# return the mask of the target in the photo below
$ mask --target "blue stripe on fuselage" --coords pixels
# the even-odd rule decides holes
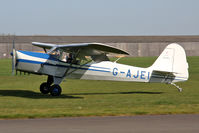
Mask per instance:
[[[43,62],[37,61],[28,60],[22,59],[17,59],[17,62],[32,63],[33,64],[43,64]]]
[[[112,71],[105,70],[101,70],[89,68],[85,68],[72,66],[61,65],[59,64],[56,65],[48,63],[44,62],[46,63],[42,62],[29,60],[21,59],[17,59],[18,62],[30,63],[35,64],[41,64],[53,66],[64,67],[75,69],[87,70],[94,71],[106,72],[110,72]]]
[[[84,64],[86,65],[82,65],[84,66],[96,68],[106,69],[110,70],[110,68],[102,67],[94,66],[88,65]]]
[[[19,52],[30,56],[39,58],[52,60],[57,61],[59,60],[54,57],[52,56],[54,55],[50,55],[45,53],[41,53],[28,51],[23,51],[19,50]]]

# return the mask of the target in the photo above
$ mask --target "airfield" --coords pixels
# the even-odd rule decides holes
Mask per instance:
[[[30,75],[25,74],[14,76],[11,75],[11,59],[0,59],[0,66],[0,117],[1,119],[20,118],[39,118],[79,116],[121,116],[144,115],[169,114],[199,114],[199,88],[198,90],[199,82],[198,83],[199,75],[199,57],[188,57],[190,78],[187,82],[177,83],[184,91],[180,93],[174,86],[165,84],[153,83],[118,82],[106,81],[99,81],[77,80],[67,79],[61,85],[63,89],[62,95],[59,97],[53,97],[49,95],[42,95],[39,90],[40,83],[46,80],[46,76]],[[157,57],[126,57],[118,61],[120,63],[143,67],[148,67],[154,62]]]
[[[133,116],[101,117],[79,117],[61,118],[31,119],[9,120],[0,120],[0,126],[1,132],[6,133],[35,133],[63,133],[67,132],[72,133],[129,133],[140,133],[144,132],[151,133],[198,133],[199,129],[198,122],[199,124],[199,115],[158,115],[152,116],[147,115],[143,116]]]
[[[0,127],[1,131],[6,133],[13,132],[19,133],[28,132],[84,132],[147,132],[151,133],[160,132],[173,132],[177,133],[194,132],[199,132],[198,122],[199,124],[199,81],[199,56],[189,56],[187,57],[189,64],[189,72],[190,76],[187,82],[178,83],[176,84],[183,88],[183,92],[178,92],[177,88],[171,85],[156,83],[140,83],[130,82],[100,81],[78,80],[67,79],[60,84],[63,90],[61,97],[53,97],[49,95],[40,94],[39,88],[40,84],[46,80],[47,76],[32,75],[22,73],[14,76],[11,75],[11,59],[7,59],[7,53],[6,56],[1,56],[0,63]],[[137,53],[131,57],[125,57],[120,59],[118,63],[131,65],[141,67],[147,67],[153,64],[157,57],[157,52],[150,51],[146,57],[136,57],[140,55]],[[198,38],[197,36],[195,42],[189,45],[197,47],[190,47],[186,46],[189,55],[198,55],[197,48]],[[166,42],[158,48],[158,52],[161,52],[161,48],[170,42]],[[146,45],[147,47],[140,49],[145,50],[151,45],[145,44],[140,44],[136,46]],[[6,41],[5,45],[9,43],[8,47],[0,46],[3,48],[10,48],[11,43]],[[19,48],[26,48],[18,44]],[[9,50],[2,51],[2,53],[9,52]],[[185,46],[190,37],[182,46]],[[117,58],[111,58],[112,62]],[[123,46],[122,42],[119,46]]]

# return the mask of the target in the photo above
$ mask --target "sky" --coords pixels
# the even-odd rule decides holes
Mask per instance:
[[[164,35],[199,35],[199,0],[0,0],[0,34],[30,35],[93,35],[91,36],[100,35]]]

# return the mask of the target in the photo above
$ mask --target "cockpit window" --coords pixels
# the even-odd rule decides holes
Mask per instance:
[[[77,58],[75,58],[74,54],[70,53],[67,53],[63,51],[57,50],[54,51],[50,54],[54,56],[52,57],[54,57],[63,62],[69,63],[72,64],[70,63],[75,64],[80,64],[80,60]]]

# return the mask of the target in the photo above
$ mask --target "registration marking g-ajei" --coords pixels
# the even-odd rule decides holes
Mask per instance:
[[[144,80],[147,79],[149,80],[150,76],[150,72],[149,72],[145,70],[139,70],[139,69],[135,71],[130,70],[132,69],[127,69],[126,71],[122,70],[124,71],[120,71],[119,68],[115,67],[112,72],[113,76],[119,76],[117,75],[123,76],[127,78],[142,79]]]

